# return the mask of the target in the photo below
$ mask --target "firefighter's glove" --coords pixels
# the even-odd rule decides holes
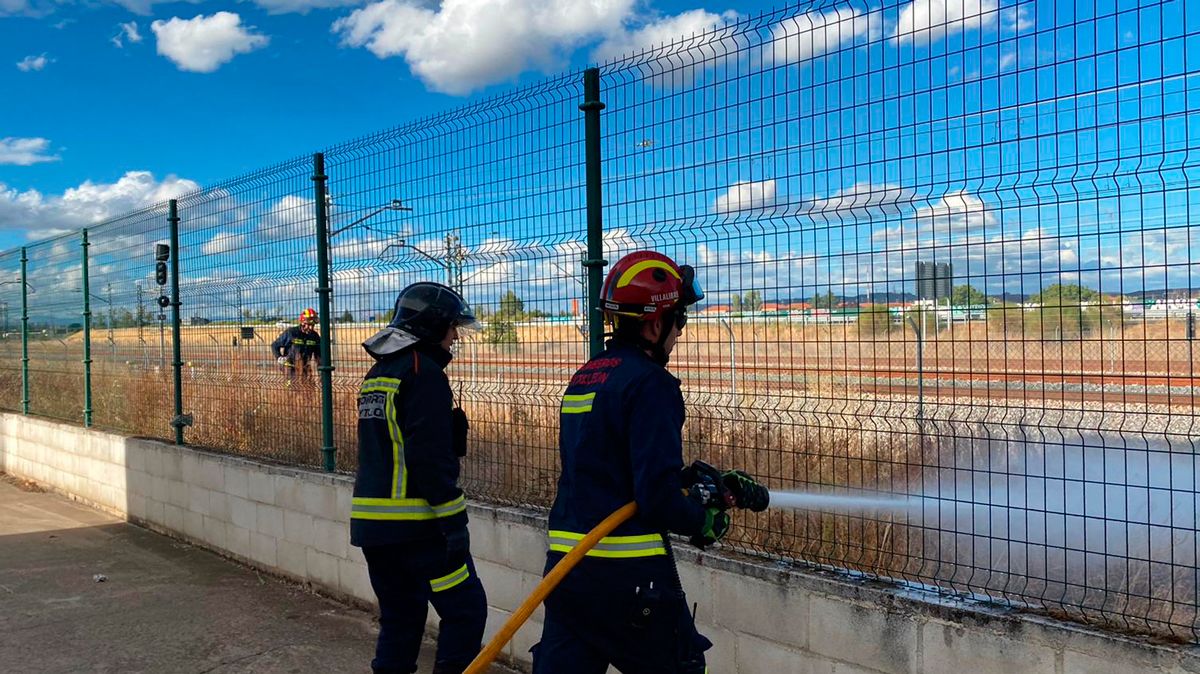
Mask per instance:
[[[464,523],[463,525],[445,529],[443,532],[446,542],[447,559],[452,563],[460,563],[466,556],[469,552],[470,543],[468,529]]]
[[[703,548],[716,542],[725,536],[730,527],[730,516],[725,510],[715,507],[705,509],[705,517],[702,529],[700,534],[691,538],[690,542],[697,547]]]
[[[722,484],[735,496],[737,507],[748,509],[755,512],[765,511],[769,505],[769,491],[745,472],[738,470],[722,473]]]
[[[464,411],[460,408],[455,407],[452,411],[452,447],[455,455],[460,458],[467,456],[467,444],[469,425],[467,417]]]
[[[284,367],[287,365],[287,358],[284,356],[280,356],[277,358],[277,362],[279,366]]]

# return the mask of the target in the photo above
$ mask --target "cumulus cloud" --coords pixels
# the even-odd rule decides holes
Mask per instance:
[[[263,235],[271,239],[297,239],[314,237],[316,232],[314,199],[295,195],[287,195],[276,202],[261,219],[259,228]]]
[[[48,153],[50,141],[44,138],[27,138],[5,137],[0,139],[0,165],[10,165],[27,166],[39,163],[58,161],[60,157]]]
[[[771,29],[771,40],[766,52],[772,55],[776,63],[799,63],[838,49],[862,36],[867,36],[881,29],[882,23],[879,13],[868,14],[847,6],[842,6],[823,12],[810,12],[786,19]]]
[[[1026,30],[1033,25],[1025,7],[1011,7],[1000,9],[998,0],[915,0],[902,10],[891,37],[900,43],[916,41],[921,44],[937,42],[949,35],[967,31],[989,28],[1001,21],[1008,30]]]
[[[935,201],[926,203],[915,211],[915,219],[891,227],[878,229],[873,233],[872,238],[875,242],[885,242],[893,249],[935,245],[980,243],[978,236],[990,227],[998,223],[998,217],[981,198],[964,190],[958,190],[947,193]]]
[[[273,14],[292,13],[305,14],[314,9],[320,9],[354,6],[363,4],[362,0],[255,0],[255,4]]]
[[[172,18],[166,21],[156,20],[150,26],[157,39],[157,52],[176,64],[180,70],[204,73],[213,72],[239,54],[247,53],[266,46],[269,41],[269,37],[251,32],[254,28],[243,27],[239,14],[221,11],[209,16],[199,15],[191,19]]]
[[[130,171],[114,183],[98,183],[87,181],[77,187],[70,188],[60,195],[44,195],[36,190],[21,191],[0,182],[0,229],[28,230],[30,238],[39,238],[56,231],[64,232],[105,220],[200,189],[198,183],[171,175],[159,181],[149,171]]]
[[[762,210],[773,207],[776,202],[776,181],[772,180],[757,182],[739,182],[734,184],[723,194],[718,197],[714,204],[714,211],[719,214],[729,214],[744,211]]]
[[[701,9],[697,9],[655,20],[634,29],[624,28],[608,36],[593,52],[593,59],[599,61],[615,59],[648,50],[659,56],[670,54],[688,55],[701,58],[725,57],[730,48],[725,46],[723,39],[729,32],[720,28],[724,24],[737,20],[739,15],[731,10],[718,14]]]
[[[50,7],[40,6],[36,6],[28,0],[0,0],[0,17],[12,15],[15,16],[40,16],[50,11]]]
[[[958,190],[946,194],[938,201],[918,210],[916,214],[918,225],[922,230],[936,234],[973,233],[989,225],[996,224],[997,218],[979,197],[964,190]]]
[[[224,231],[220,231],[215,235],[201,247],[202,252],[207,255],[213,255],[225,253],[243,248],[246,241],[246,235]]]
[[[130,21],[130,22],[118,24],[119,33],[111,38],[111,42],[118,48],[123,48],[125,40],[132,44],[141,43],[143,38],[139,31],[137,21]]]
[[[877,184],[869,182],[861,182],[839,191],[830,197],[812,202],[804,206],[801,210],[815,219],[824,220],[845,220],[868,221],[878,218],[897,215],[906,210],[911,210],[914,193],[910,190],[893,184]]]
[[[548,71],[565,66],[569,52],[583,42],[620,32],[632,11],[635,0],[594,0],[586,3],[575,0],[512,0],[502,3],[486,0],[444,0],[437,10],[428,9],[414,0],[382,0],[357,10],[334,23],[331,30],[340,35],[344,46],[364,47],[380,58],[403,56],[412,72],[434,91],[462,96],[482,87],[510,80],[528,70]]]
[[[16,63],[16,67],[23,72],[39,71],[43,70],[48,63],[53,63],[54,59],[48,59],[46,53],[36,56],[31,55],[26,57],[20,61]]]

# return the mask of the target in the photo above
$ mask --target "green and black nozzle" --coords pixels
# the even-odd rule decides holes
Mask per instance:
[[[688,494],[706,508],[711,507],[723,509],[740,508],[758,512],[765,511],[769,506],[769,490],[743,471],[737,470],[722,472],[703,461],[697,460],[683,470],[683,482],[687,486]]]

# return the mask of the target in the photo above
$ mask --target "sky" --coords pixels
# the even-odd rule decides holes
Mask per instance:
[[[578,295],[584,214],[579,76],[545,79],[604,61],[605,257],[652,246],[697,265],[713,303],[753,288],[771,302],[804,299],[820,293],[912,292],[917,260],[953,263],[957,280],[991,293],[1033,294],[1051,283],[1080,283],[1113,295],[1164,288],[1200,288],[1200,232],[1192,224],[1190,179],[1200,138],[1200,5],[1129,0],[921,0],[788,6],[758,16],[759,7],[668,2],[538,0],[344,3],[332,0],[232,4],[29,4],[0,0],[0,30],[13,67],[0,70],[0,86],[22,104],[0,109],[0,250],[217,183],[188,217],[184,243],[194,254],[186,279],[224,312],[249,300],[265,308],[296,305],[311,297],[314,251],[293,241],[312,228],[311,170],[303,162],[229,184],[224,179],[430,115],[456,111],[431,123],[328,152],[333,229],[370,217],[334,239],[336,296],[353,313],[378,312],[400,283],[445,272],[417,251],[443,251],[446,232],[459,234],[470,290],[486,302],[513,288],[543,311],[563,311]],[[117,236],[97,247],[100,279],[124,275],[124,263],[148,238]],[[40,274],[68,283],[77,247],[63,242],[34,262]],[[621,61],[621,55],[690,36],[647,57]],[[397,197],[414,211],[374,213]],[[232,298],[250,282],[271,287],[242,298]]]
[[[463,105],[471,100],[589,63],[592,59],[653,38],[655,27],[664,22],[682,34],[720,22],[722,13],[754,11],[754,2],[732,0],[710,12],[684,0],[600,0],[591,4],[563,0],[514,0],[503,4],[478,0],[358,2],[354,0],[256,0],[252,2],[208,2],[0,0],[0,167],[0,249],[8,249],[24,240],[21,203],[64,197],[66,210],[114,215],[152,197],[212,183],[340,142]]]

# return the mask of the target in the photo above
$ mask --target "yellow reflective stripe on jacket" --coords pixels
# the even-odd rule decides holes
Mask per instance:
[[[393,470],[391,485],[391,498],[403,499],[406,495],[406,479],[407,475],[402,434],[396,416],[395,397],[389,394],[386,399],[385,415],[392,446]]]
[[[403,436],[397,419],[394,396],[399,390],[401,383],[401,379],[388,377],[377,377],[364,380],[360,390],[360,395],[371,393],[386,393],[385,416],[392,445],[393,471],[390,496],[395,499],[403,499],[407,494],[407,472],[405,464]]]
[[[430,580],[432,591],[436,593],[448,590],[460,584],[468,579],[470,575],[468,567],[465,563],[462,567],[453,572],[442,577]]]
[[[593,407],[593,403],[596,393],[592,392],[585,394],[569,394],[563,396],[561,407],[561,412],[565,414],[573,414],[590,412]]]
[[[431,506],[437,518],[447,517],[466,511],[465,496],[461,495],[459,497],[443,504]]]
[[[465,497],[461,495],[455,499],[443,504],[431,506],[426,499],[407,499],[356,497],[352,499],[351,518],[369,520],[430,520],[452,516],[466,510]]]
[[[661,534],[646,534],[629,536],[611,536],[603,538],[594,548],[586,553],[587,556],[609,558],[633,558],[666,555],[666,549]],[[551,551],[565,553],[571,551],[579,541],[584,538],[584,534],[551,529],[549,533],[549,547]]]
[[[401,380],[394,378],[379,377],[364,380],[359,393],[378,392],[393,393],[399,390]]]

